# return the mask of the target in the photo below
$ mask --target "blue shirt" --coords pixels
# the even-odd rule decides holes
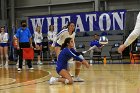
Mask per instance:
[[[31,39],[31,34],[29,29],[27,27],[24,29],[23,29],[20,27],[17,31],[16,36],[19,40],[19,42],[29,42],[30,37]]]
[[[57,64],[57,68],[62,69],[66,69],[67,67],[68,60],[72,59],[70,58],[74,58],[74,59],[82,62],[84,60],[79,57],[77,56],[79,56],[77,52],[72,48],[73,49],[65,48],[60,52],[60,53],[58,57]]]
[[[90,46],[92,47],[93,46],[101,47],[101,46],[98,40],[94,40],[90,42]]]

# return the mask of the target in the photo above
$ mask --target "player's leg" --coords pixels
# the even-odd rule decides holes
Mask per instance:
[[[59,53],[60,55],[61,47],[56,46],[55,48],[55,52],[58,59],[58,57]]]
[[[4,65],[3,62],[3,48],[4,47],[0,46],[0,50],[1,62],[2,67]]]
[[[66,69],[62,69],[60,72],[56,71],[60,74],[59,75],[63,76],[59,78],[51,77],[49,81],[50,84],[55,84],[57,82],[61,82],[65,84],[72,84],[73,82],[72,78],[69,73]]]
[[[77,61],[75,63],[75,74],[74,81],[77,82],[83,82],[84,80],[85,79],[81,79],[79,76],[81,68],[82,63]]]
[[[4,46],[4,53],[6,61],[5,66],[8,66],[8,60],[9,62],[8,57],[8,46]]]

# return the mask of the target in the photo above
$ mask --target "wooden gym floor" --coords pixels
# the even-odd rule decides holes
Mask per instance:
[[[34,70],[27,70],[25,65],[22,72],[18,72],[16,66],[14,65],[10,65],[10,66],[6,68],[4,67],[0,67],[0,93],[140,93],[140,64],[94,64],[96,65],[91,65],[89,69],[87,69],[84,67],[82,67],[80,75],[84,80],[85,78],[85,82],[74,82],[74,84],[72,85],[65,85],[61,83],[57,83],[54,85],[50,85],[49,86],[48,81],[51,76],[52,75],[58,77],[58,76],[55,71],[55,65],[44,65],[40,66],[34,65]],[[72,73],[74,73],[74,65],[71,66]]]

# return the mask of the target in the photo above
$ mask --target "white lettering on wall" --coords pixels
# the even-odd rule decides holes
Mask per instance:
[[[93,17],[96,22],[96,14],[87,14],[86,17],[86,21],[90,20],[89,21],[89,30],[92,31],[93,31],[94,27],[93,29]]]
[[[106,13],[105,13],[101,14],[101,16],[99,18],[99,27],[101,31],[109,30],[111,26],[111,21],[110,16]],[[104,25],[105,25],[103,22],[105,20],[103,20],[105,16],[106,20],[106,24],[105,28],[106,26],[106,29],[104,29]]]
[[[113,30],[115,30],[116,24],[115,23],[115,19],[121,30],[125,29],[122,27],[124,27],[123,25],[124,21],[123,16],[124,16],[124,12],[120,12],[121,16],[121,18],[117,12],[111,14],[113,14]]]
[[[56,31],[57,33],[58,29],[58,17],[53,17],[54,21],[54,31]]]
[[[77,15],[77,16],[76,29],[75,27],[76,31],[78,29],[82,32],[84,32],[85,31],[83,25],[82,20],[80,16],[81,15]]]
[[[68,24],[69,21],[70,23],[70,16],[63,16],[61,17],[62,23],[62,28]],[[66,21],[67,18],[68,21]]]
[[[49,32],[49,27],[51,24],[52,17],[48,17],[46,18],[47,20],[47,26]]]
[[[44,23],[44,18],[32,18],[30,19],[33,27],[33,30],[36,31],[36,27],[39,26],[40,26],[40,31],[42,31],[43,21]]]

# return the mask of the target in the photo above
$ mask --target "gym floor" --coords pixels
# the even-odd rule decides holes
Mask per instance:
[[[37,66],[39,65],[34,65],[34,70],[28,70],[26,66],[24,66],[22,71],[20,72],[17,71],[17,67],[14,65],[9,65],[9,67],[0,67],[0,93],[140,93],[140,65],[138,64],[91,64],[89,69],[87,69],[83,66],[81,69],[80,77],[86,80],[84,81],[86,82],[74,82],[74,84],[70,85],[65,85],[59,82],[54,85],[49,85],[48,81],[52,75],[53,76],[58,77],[58,76],[55,70],[55,65],[43,65]],[[71,71],[74,75],[74,66],[72,63],[71,67]]]

